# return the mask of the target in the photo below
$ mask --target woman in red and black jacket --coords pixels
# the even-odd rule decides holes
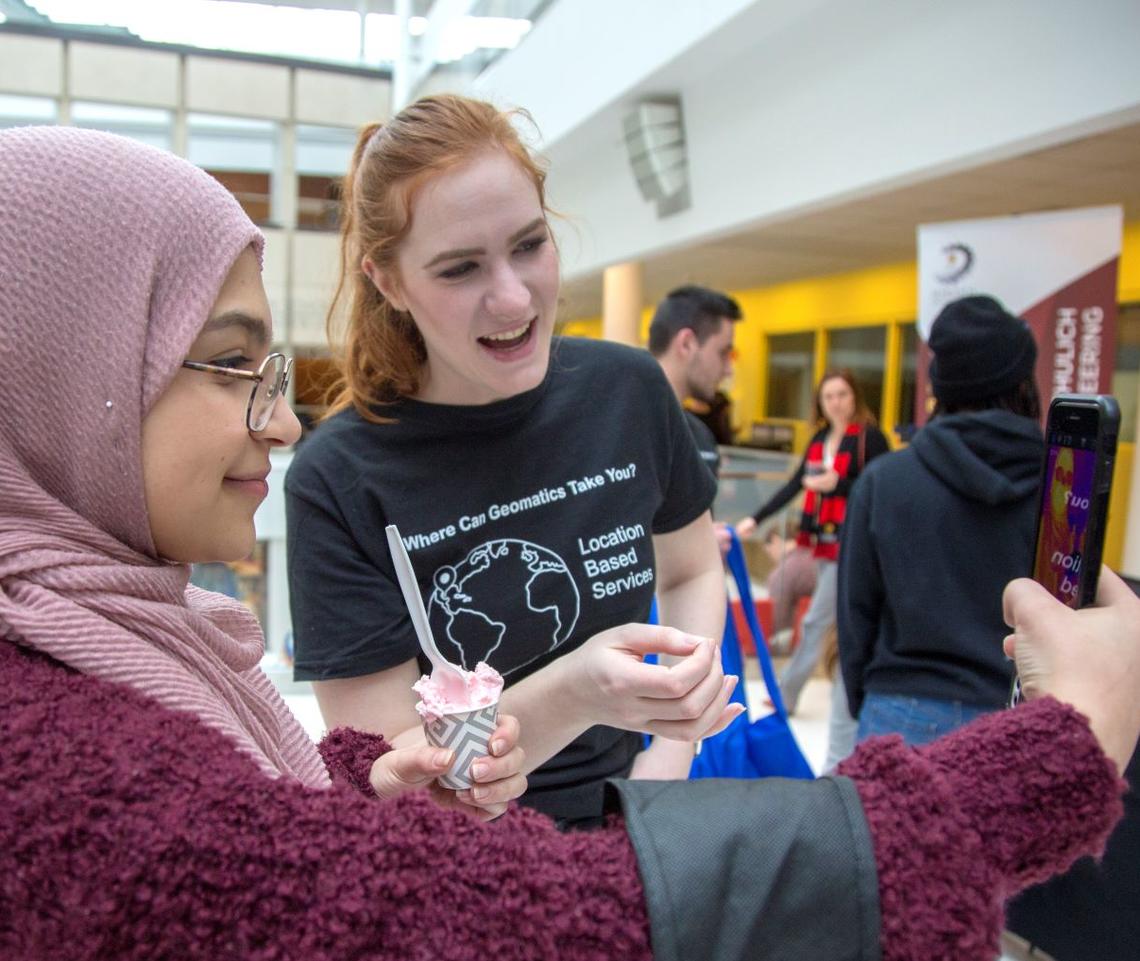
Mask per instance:
[[[888,441],[875,424],[874,417],[863,400],[854,376],[848,369],[831,369],[825,373],[816,390],[815,413],[819,425],[799,466],[788,482],[751,516],[736,524],[740,537],[749,536],[765,518],[777,513],[803,490],[804,502],[798,543],[811,548],[818,562],[817,584],[803,622],[800,643],[780,679],[781,692],[789,713],[794,711],[801,692],[818,659],[824,634],[836,619],[837,581],[836,577],[839,541],[851,487],[870,459],[889,451]]]

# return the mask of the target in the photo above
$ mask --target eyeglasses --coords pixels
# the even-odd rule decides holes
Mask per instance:
[[[192,370],[221,375],[254,382],[246,411],[246,426],[250,432],[259,432],[265,429],[271,418],[279,397],[286,392],[293,367],[293,360],[280,353],[271,353],[263,361],[256,372],[185,360],[181,366]]]

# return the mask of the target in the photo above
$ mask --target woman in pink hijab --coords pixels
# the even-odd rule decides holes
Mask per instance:
[[[273,327],[260,273],[263,238],[231,196],[205,173],[168,154],[145,149],[128,140],[59,127],[5,132],[1,232],[5,284],[0,292],[5,360],[0,398],[8,415],[0,439],[0,539],[5,588],[0,597],[0,630],[77,671],[137,689],[167,707],[192,713],[227,736],[268,775],[287,774],[312,787],[328,786],[328,774],[308,738],[258,667],[265,644],[255,619],[240,603],[187,586],[190,562],[241,559],[253,550],[253,512],[266,495],[270,448],[295,442],[301,428],[287,404],[278,403],[292,364],[271,349]],[[488,760],[493,795],[480,810],[496,815],[525,788],[513,718],[500,725],[501,756]],[[446,767],[438,750],[399,751],[372,774],[394,791],[407,780],[426,783]]]
[[[836,776],[812,782],[614,782],[614,820],[599,832],[563,836],[543,816],[516,808],[487,824],[523,786],[513,721],[500,724],[485,804],[413,790],[447,765],[428,748],[394,752],[380,736],[342,729],[313,746],[257,667],[263,641],[255,621],[238,603],[188,587],[189,562],[240,558],[250,550],[272,447],[296,440],[298,423],[282,402],[289,361],[269,351],[273,331],[260,273],[261,237],[229,195],[205,174],[176,157],[115,137],[63,127],[0,131],[0,905],[0,956],[16,958],[496,958],[982,958],[993,954],[1004,897],[1100,848],[1120,813],[1118,772],[1137,742],[1140,603],[1106,573],[1101,608],[1070,612],[1022,581],[1006,592],[1012,639],[1030,702],[915,752],[888,738],[863,745]]]

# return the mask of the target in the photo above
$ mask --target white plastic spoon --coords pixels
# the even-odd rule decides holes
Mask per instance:
[[[460,690],[466,688],[466,673],[446,659],[436,645],[412,565],[398,529],[395,525],[387,525],[386,531],[389,547],[403,596],[409,611],[414,628],[421,647],[433,666],[433,678],[449,687],[453,684]]]

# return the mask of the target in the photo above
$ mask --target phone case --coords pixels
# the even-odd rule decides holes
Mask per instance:
[[[1088,411],[1096,410],[1095,449],[1096,454],[1094,475],[1092,487],[1093,501],[1089,509],[1089,517],[1081,575],[1079,583],[1078,607],[1084,607],[1095,600],[1103,554],[1103,548],[1119,430],[1120,413],[1117,401],[1111,395],[1073,395],[1063,394],[1055,397],[1050,404],[1046,430],[1048,435],[1055,431],[1065,432],[1067,412],[1074,411],[1086,416]]]

